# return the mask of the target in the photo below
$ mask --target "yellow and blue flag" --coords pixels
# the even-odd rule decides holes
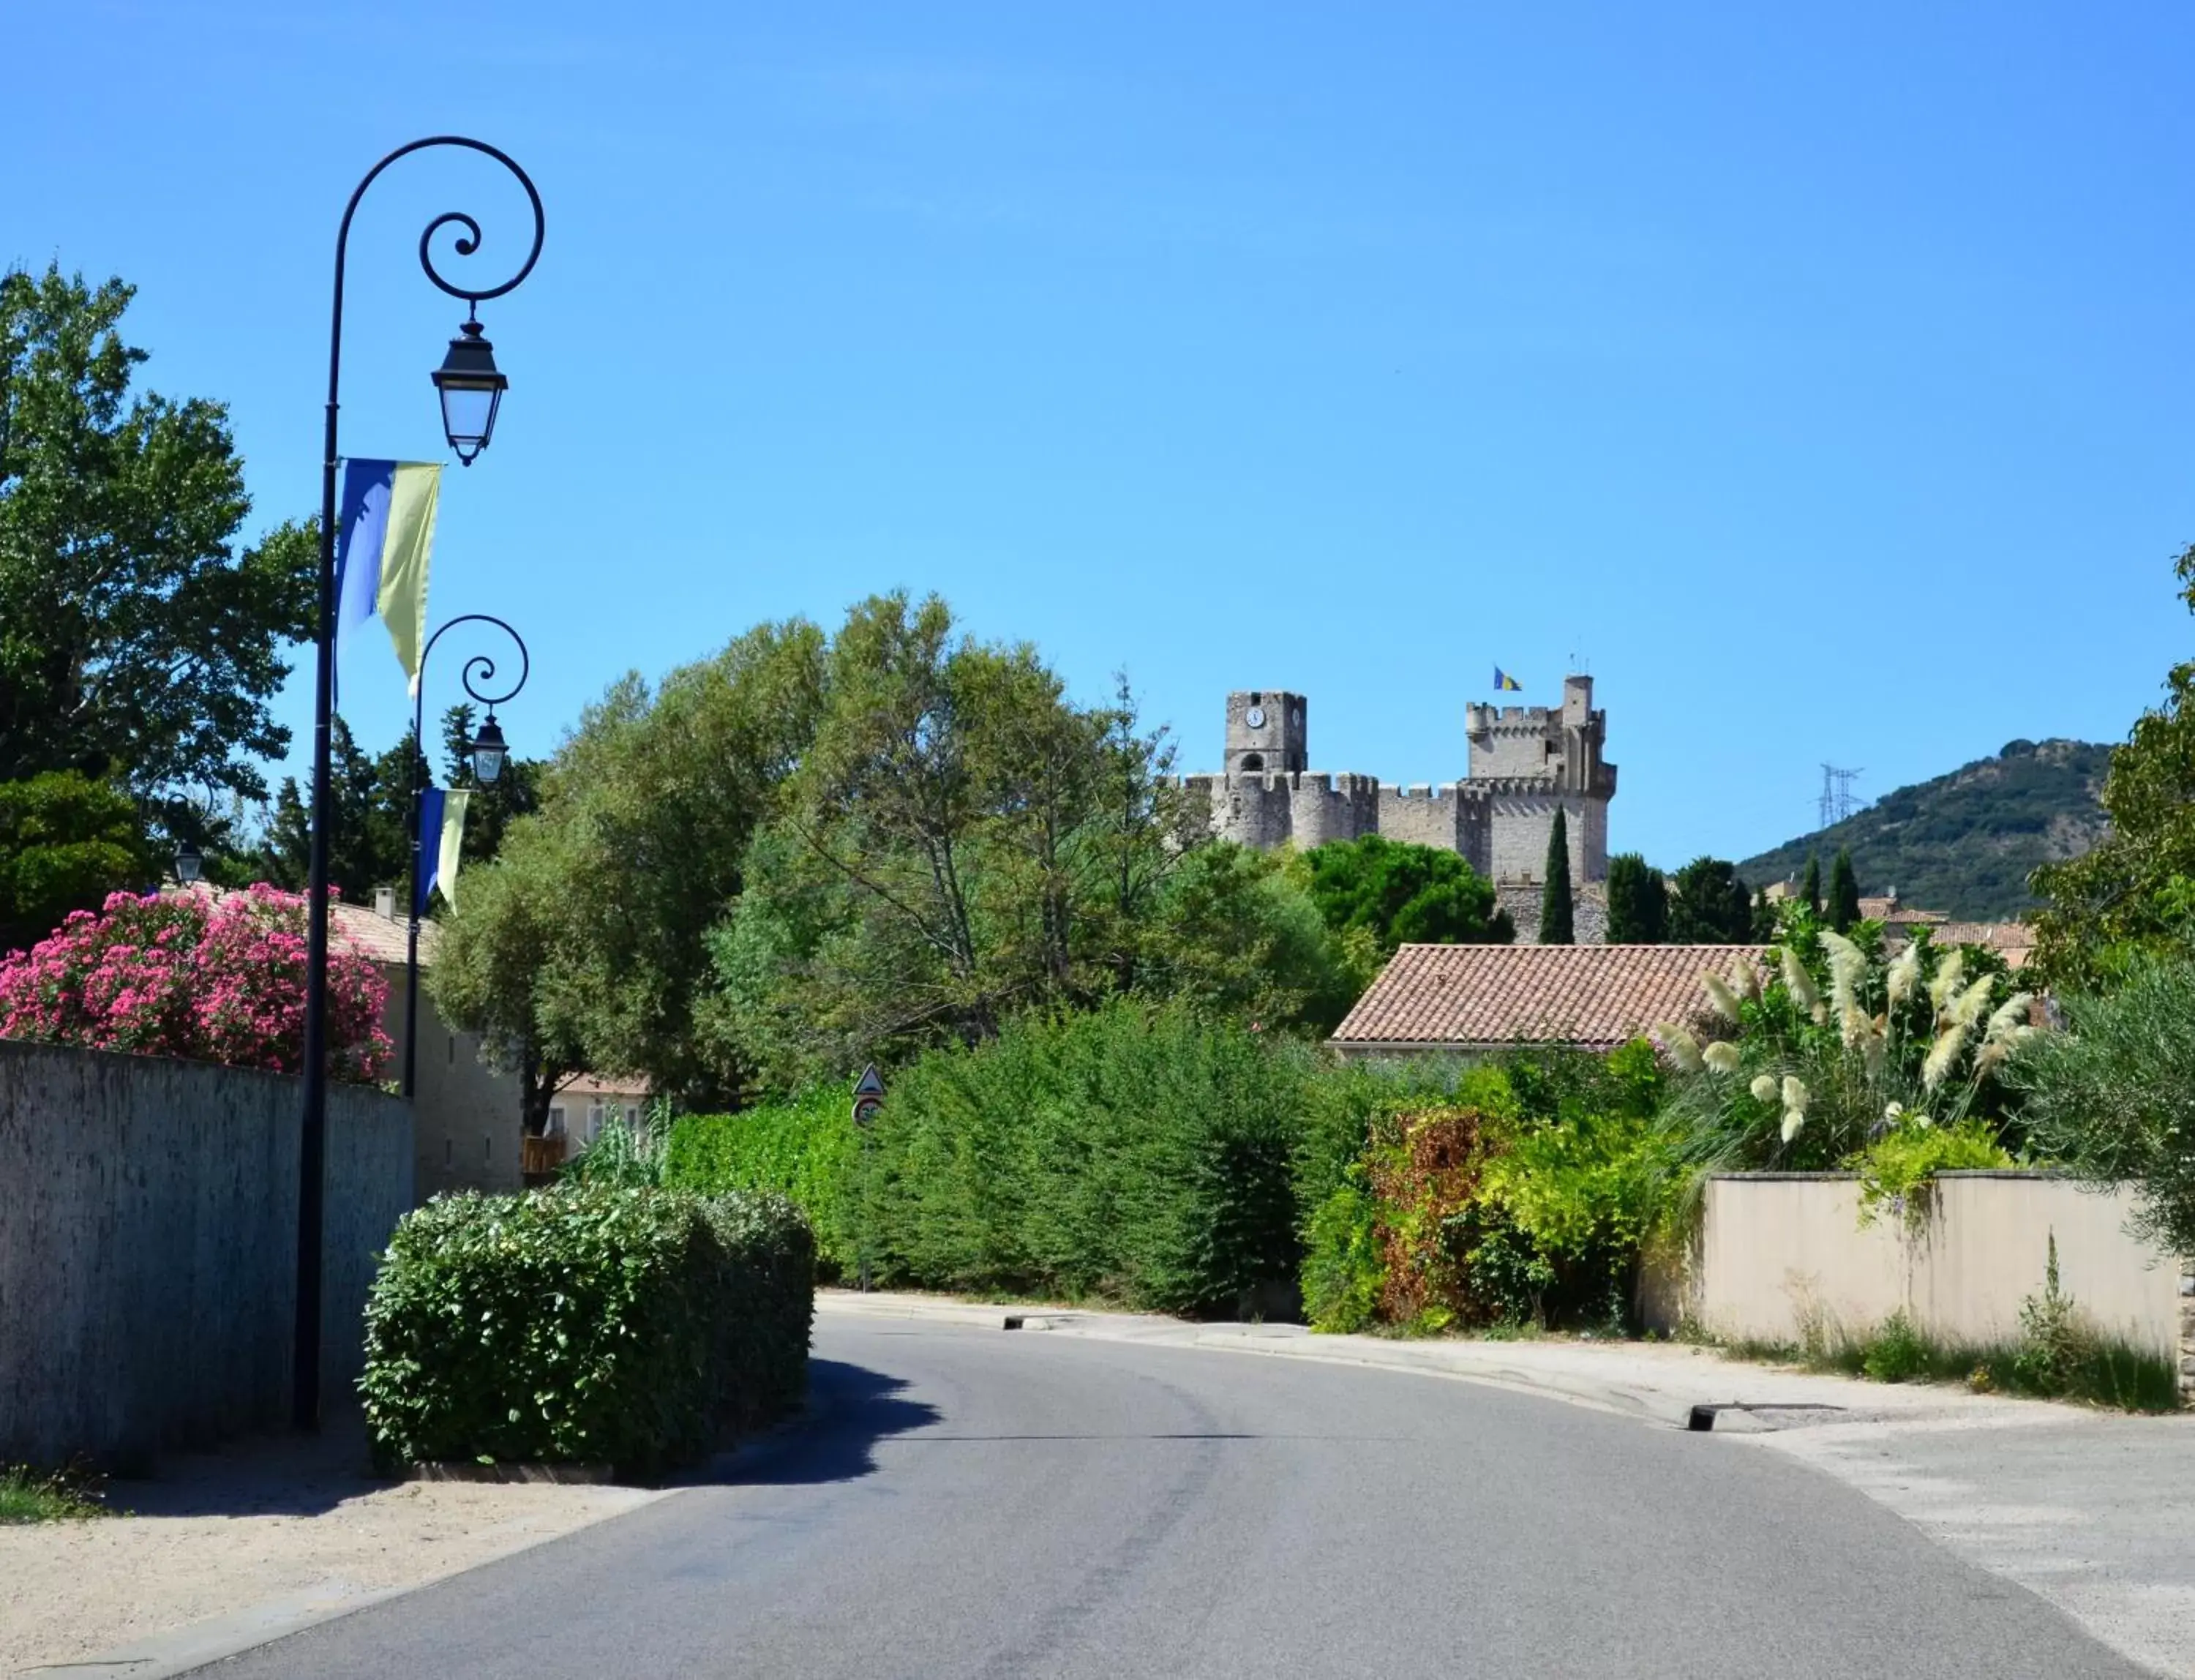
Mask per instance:
[[[458,871],[465,814],[470,790],[446,790],[435,786],[423,790],[419,815],[422,859],[431,856],[434,861],[424,865],[417,889],[413,910],[414,917],[424,917],[432,892],[439,886],[446,901],[454,907],[454,887]],[[438,836],[438,843],[431,855],[427,851],[429,835]]]
[[[1498,692],[1521,691],[1524,685],[1516,678],[1496,666],[1494,671],[1494,690]]]
[[[429,568],[438,506],[441,464],[353,459],[346,460],[337,534],[337,633],[374,615],[382,618],[412,685],[418,684],[424,632]]]

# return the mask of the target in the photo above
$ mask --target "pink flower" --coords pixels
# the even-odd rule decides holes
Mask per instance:
[[[243,893],[144,898],[125,892],[109,896],[101,915],[77,911],[52,936],[30,950],[0,959],[0,1036],[56,1042],[286,1071],[302,1063],[305,919],[302,898],[261,884]],[[378,1026],[387,987],[373,963],[339,944],[330,950],[328,1023],[331,1073],[339,1078],[368,1082],[377,1077],[392,1047]]]

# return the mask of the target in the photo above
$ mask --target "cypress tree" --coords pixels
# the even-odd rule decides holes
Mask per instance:
[[[1670,884],[1668,943],[1678,944],[1735,944],[1752,942],[1753,908],[1751,893],[1730,862],[1702,855],[1679,871]]]
[[[1810,852],[1802,880],[1801,895],[1812,914],[1818,917],[1822,911],[1821,879],[1818,854]]]
[[[1575,944],[1573,898],[1564,810],[1558,805],[1551,828],[1538,941],[1541,944]]]
[[[1608,915],[1606,940],[1608,944],[1658,944],[1666,941],[1668,918],[1667,886],[1662,874],[1650,867],[1642,855],[1625,852],[1610,859],[1607,882]]]
[[[1848,849],[1840,848],[1834,859],[1829,891],[1828,915],[1830,927],[1839,933],[1846,932],[1861,919],[1858,887]]]

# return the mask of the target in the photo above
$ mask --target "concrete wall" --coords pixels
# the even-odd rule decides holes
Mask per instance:
[[[1845,1175],[1738,1175],[1710,1180],[1695,1248],[1674,1278],[1667,1267],[1644,1290],[1650,1314],[1668,1329],[1682,1317],[1722,1337],[1789,1343],[1804,1341],[1811,1331],[1859,1336],[1902,1309],[1930,1336],[1953,1343],[1993,1344],[2018,1339],[2021,1302],[2044,1288],[2048,1238],[2056,1237],[2061,1287],[2105,1332],[2176,1360],[2195,1360],[2195,1347],[2182,1348],[2186,1313],[2182,1263],[2139,1244],[2123,1228],[2133,1200],[2125,1191],[2101,1194],[2051,1175],[2010,1172],[1940,1174],[1934,1214],[1916,1236],[1894,1215],[1860,1226],[1858,1180]]]
[[[291,1077],[191,1063],[0,1041],[0,1462],[60,1463],[80,1452],[126,1468],[156,1452],[287,1423],[295,1287],[299,1086]],[[323,1395],[337,1400],[352,1388],[362,1364],[361,1313],[378,1252],[412,1200],[412,1123],[407,1106],[374,1090],[339,1085],[330,1091],[324,1258]]]

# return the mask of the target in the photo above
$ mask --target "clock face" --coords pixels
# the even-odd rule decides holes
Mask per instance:
[[[1265,715],[1262,708],[1254,706],[1247,711],[1246,720],[1250,728],[1256,729],[1262,728],[1265,721]]]

